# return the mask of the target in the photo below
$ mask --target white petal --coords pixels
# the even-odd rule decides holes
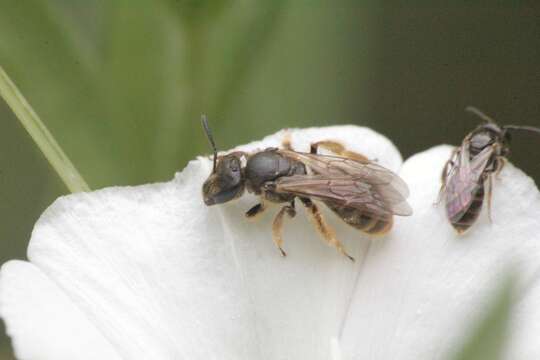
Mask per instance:
[[[539,285],[540,263],[540,196],[534,182],[509,163],[494,184],[492,215],[493,223],[489,222],[485,209],[472,229],[464,236],[458,236],[446,220],[443,205],[433,207],[439,190],[441,170],[451,151],[449,146],[440,146],[415,156],[405,162],[401,174],[411,189],[410,203],[415,211],[413,217],[397,219],[394,231],[387,239],[372,244],[357,283],[354,298],[342,337],[344,359],[444,359],[467,334],[469,328],[483,313],[490,294],[504,278],[510,267],[518,266],[522,282],[520,300],[515,308],[510,349],[506,359],[525,359],[540,358],[540,343],[538,339],[540,319]]]
[[[238,217],[258,202],[254,196],[246,196],[240,202],[221,207],[226,228],[230,228],[234,238],[233,243],[257,313],[256,332],[267,359],[329,359],[331,351],[331,339],[339,333],[352,292],[355,278],[362,264],[362,257],[369,243],[369,237],[342,223],[336,216],[325,211],[326,218],[337,231],[337,236],[344,244],[348,252],[358,260],[354,264],[324,243],[304,212],[301,203],[297,203],[298,216],[293,219],[286,219],[284,229],[285,250],[288,258],[281,258],[271,240],[271,221],[279,206],[264,214],[257,222],[243,221]],[[399,168],[401,157],[388,140],[367,129],[350,126],[319,129],[309,129],[291,133],[293,148],[299,151],[309,151],[309,143],[324,139],[336,139],[351,149],[394,169]],[[250,148],[261,148],[280,145],[276,142],[269,144],[265,142],[264,146],[256,144]]]
[[[17,358],[23,360],[70,360],[74,359],[83,360],[106,359],[119,360],[120,358],[108,342],[73,304],[59,288],[36,267],[28,262],[18,261],[12,261],[2,266],[0,285],[0,313],[6,321],[7,333],[14,339],[13,344]]]
[[[342,224],[334,216],[329,220],[339,227],[338,234],[358,261],[354,265],[323,244],[300,210],[297,218],[286,221],[284,233],[289,258],[282,259],[271,241],[270,214],[257,223],[248,223],[243,213],[257,201],[253,196],[246,196],[235,203],[207,208],[201,198],[201,185],[210,172],[211,164],[207,158],[192,162],[173,182],[127,188],[111,188],[91,193],[74,195],[60,199],[46,211],[36,225],[29,249],[29,259],[57,284],[125,359],[329,359],[331,338],[338,332],[367,240],[364,236]],[[337,140],[395,170],[400,166],[401,158],[394,146],[385,138],[367,129],[350,126],[288,131],[296,150],[309,151],[309,142],[327,139]],[[245,145],[244,150],[279,146],[286,132],[281,132],[260,142]]]
[[[29,249],[29,259],[55,280],[113,345],[124,359],[194,359],[215,358],[221,353],[224,359],[251,358],[257,354],[255,338],[248,330],[251,325],[251,315],[241,278],[235,266],[230,248],[223,238],[220,220],[205,207],[201,200],[200,189],[207,166],[201,162],[193,162],[174,182],[128,188],[111,188],[91,193],[68,196],[58,201],[45,212],[35,227]]]

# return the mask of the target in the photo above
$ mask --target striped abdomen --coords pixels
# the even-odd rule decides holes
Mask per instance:
[[[450,219],[451,224],[455,228],[457,232],[461,234],[467,231],[474,223],[477,219],[481,211],[484,201],[484,184],[485,183],[481,182],[478,187],[471,201],[470,206],[466,210],[462,212]]]
[[[386,233],[391,229],[393,222],[391,217],[387,220],[377,219],[363,213],[359,210],[355,208],[338,206],[330,204],[325,204],[344,221],[348,224],[362,231],[372,235],[382,235]]]

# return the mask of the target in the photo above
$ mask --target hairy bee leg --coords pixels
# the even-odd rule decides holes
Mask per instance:
[[[275,217],[273,222],[272,229],[273,240],[275,245],[277,246],[280,251],[282,256],[284,257],[288,254],[282,249],[283,241],[282,232],[284,215],[287,214],[291,219],[296,215],[296,211],[294,207],[294,199],[290,205],[283,206]]]
[[[334,232],[325,222],[323,217],[318,208],[310,199],[306,198],[300,198],[300,199],[308,211],[315,223],[315,225],[318,231],[323,237],[326,242],[330,245],[336,248],[341,254],[345,256],[350,260],[354,262],[356,260],[346,252],[343,246],[339,240],[335,236]]]
[[[337,142],[327,140],[323,141],[316,142],[311,144],[310,148],[310,152],[317,155],[318,147],[322,147],[338,155],[353,159],[358,161],[364,163],[370,162],[370,159],[363,155],[355,152],[349,151],[341,144]]]
[[[263,199],[261,197],[261,202],[258,204],[257,204],[248,210],[245,214],[245,216],[249,219],[253,219],[262,213],[265,209],[265,203]]]

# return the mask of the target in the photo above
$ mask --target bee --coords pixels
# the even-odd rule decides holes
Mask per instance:
[[[219,156],[207,122],[206,117],[202,116],[202,124],[213,151],[213,171],[202,186],[203,201],[208,206],[225,203],[238,198],[246,191],[260,196],[260,202],[246,212],[246,217],[253,218],[263,212],[269,202],[283,204],[272,222],[272,239],[283,257],[287,255],[283,248],[282,228],[285,215],[292,219],[296,215],[295,200],[299,200],[306,209],[324,240],[341,254],[354,261],[336,237],[334,231],[326,222],[314,200],[322,202],[346,223],[366,233],[375,235],[388,233],[393,224],[393,215],[409,216],[413,211],[406,201],[409,192],[406,184],[396,174],[361,155],[347,150],[339,143],[332,141],[322,141],[311,144],[310,153],[293,151],[289,139],[283,142],[282,149],[270,148],[252,153],[238,151]],[[317,154],[319,147],[327,148],[337,156]]]
[[[535,127],[510,125],[502,126],[497,125],[494,120],[476,108],[467,106],[466,110],[480,117],[484,122],[466,136],[461,145],[455,149],[443,168],[442,177],[442,183],[438,203],[444,196],[447,217],[451,224],[459,234],[465,233],[476,221],[484,204],[484,200],[487,196],[488,216],[491,222],[491,202],[493,187],[493,176],[497,176],[503,168],[507,160],[511,138],[509,130],[522,130],[540,133],[540,129]]]

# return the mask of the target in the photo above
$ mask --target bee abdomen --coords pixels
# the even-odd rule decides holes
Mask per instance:
[[[474,198],[471,203],[469,207],[463,214],[461,217],[453,221],[452,220],[452,225],[459,233],[463,233],[467,231],[478,218],[483,206],[484,200],[484,187],[482,184],[477,191]]]
[[[391,218],[388,220],[383,220],[364,214],[358,209],[347,207],[341,207],[327,204],[329,208],[337,214],[343,221],[357,229],[372,235],[382,235],[386,233],[391,229],[393,222]]]

